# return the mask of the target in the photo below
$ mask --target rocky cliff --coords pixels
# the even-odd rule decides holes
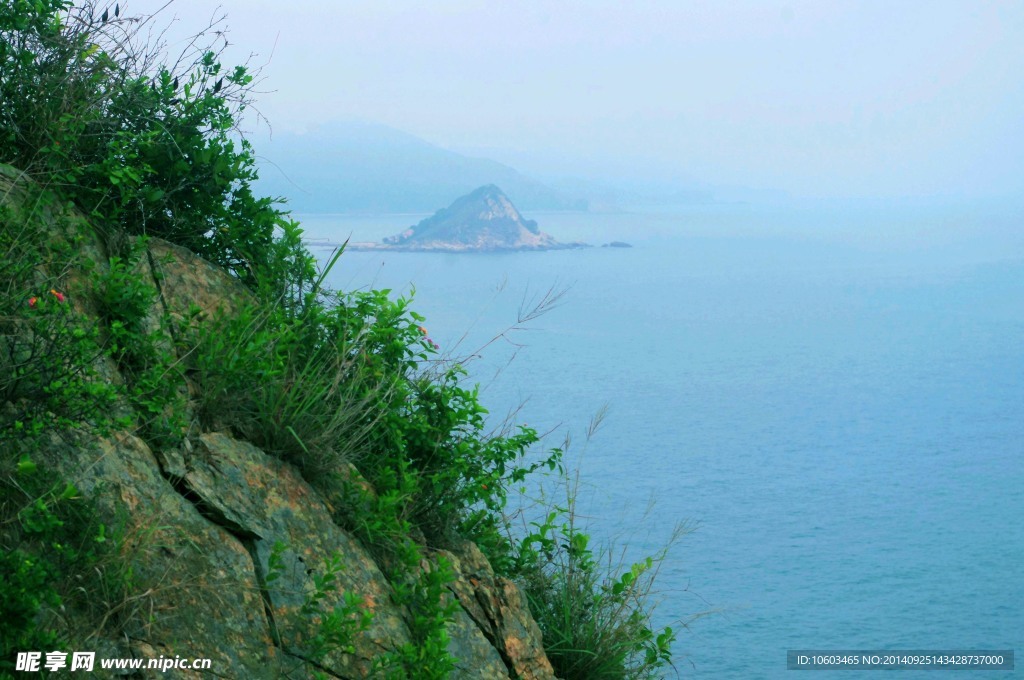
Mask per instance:
[[[43,612],[48,626],[101,657],[210,658],[211,671],[135,671],[133,677],[311,678],[316,677],[360,678],[390,675],[380,660],[416,645],[408,606],[396,604],[395,589],[379,559],[337,521],[338,503],[321,495],[295,468],[226,430],[204,429],[196,415],[200,387],[187,379],[181,401],[186,431],[172,445],[153,446],[137,428],[121,425],[100,433],[86,429],[45,436],[33,460],[93,504],[89,521],[118,529],[116,562],[107,563],[103,572],[131,573],[131,589],[114,594],[90,586],[90,606],[66,599],[59,609]],[[496,575],[477,546],[462,540],[442,550],[423,547],[421,569],[430,572],[444,557],[455,574],[442,597],[452,613],[447,622],[448,648],[456,660],[453,678],[554,678],[537,627],[516,584]],[[142,247],[129,279],[157,290],[144,313],[149,332],[163,336],[162,347],[180,353],[179,333],[196,319],[232,317],[252,296],[235,278],[185,249],[154,238],[120,245]],[[83,318],[96,317],[104,302],[92,283],[95,271],[34,272],[22,280],[3,281],[7,293],[33,290],[59,274],[64,286],[48,301],[26,294],[18,310],[61,305]],[[0,316],[0,389],[0,396],[18,401],[15,374],[28,360],[22,348],[41,345],[31,324]],[[80,216],[54,208],[52,241],[72,240],[77,253],[89,253],[100,268],[113,268],[119,260]],[[0,167],[0,196],[6,235],[18,236],[12,216],[25,197],[13,170]],[[109,354],[95,359],[95,373],[113,385],[129,380]],[[46,561],[62,550],[51,543],[33,542],[27,528],[21,549]],[[324,631],[331,618],[343,634],[343,644],[325,645]],[[13,421],[0,447],[14,452],[22,421]],[[9,400],[2,408],[11,412],[20,406]],[[158,322],[162,317],[176,321],[167,327]],[[176,356],[173,361],[187,363],[188,356]],[[5,464],[3,474],[17,474]],[[17,471],[30,466],[23,458]]]

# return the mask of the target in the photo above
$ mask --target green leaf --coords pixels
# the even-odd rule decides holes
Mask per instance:
[[[60,499],[65,500],[71,500],[79,496],[79,491],[72,483],[68,482],[65,486],[63,490],[60,495]]]

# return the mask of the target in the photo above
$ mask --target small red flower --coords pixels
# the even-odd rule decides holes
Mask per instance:
[[[49,293],[59,302],[62,303],[66,302],[66,296],[62,293],[54,289],[50,289]],[[29,307],[33,309],[37,307],[39,300],[38,296],[34,296],[29,298],[28,303]]]

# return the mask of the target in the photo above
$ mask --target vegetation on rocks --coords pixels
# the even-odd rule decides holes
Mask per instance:
[[[251,102],[254,74],[244,67],[225,69],[203,33],[175,59],[141,37],[153,18],[123,16],[120,6],[72,5],[64,0],[0,0],[0,678],[12,671],[16,652],[95,648],[102,640],[144,640],[153,647],[162,614],[155,597],[189,588],[221,600],[221,609],[256,607],[253,623],[287,659],[265,672],[296,677],[336,674],[405,678],[468,677],[451,632],[470,619],[481,625],[463,577],[523,589],[551,659],[525,666],[494,629],[484,633],[514,677],[612,678],[649,677],[671,668],[672,630],[652,631],[643,576],[655,573],[652,560],[610,574],[594,557],[568,506],[551,513],[525,538],[510,529],[505,503],[529,474],[562,472],[562,447],[537,455],[538,433],[525,426],[491,434],[477,393],[460,365],[442,358],[407,300],[383,291],[329,291],[313,256],[303,247],[300,227],[276,201],[253,194],[256,162],[237,125]],[[294,497],[309,485],[318,498],[302,501],[334,523],[318,535],[351,536],[374,559],[365,574],[383,573],[400,624],[370,658],[362,637],[383,634],[386,616],[370,591],[360,592],[339,547],[314,556],[307,547],[270,539],[289,532],[294,513],[252,507],[217,486],[236,469],[253,494],[277,484],[270,473],[257,484],[257,467],[284,479],[296,469],[306,482],[286,482]],[[231,602],[223,584],[197,566],[204,521],[235,542],[216,548],[224,564],[251,564],[256,568]],[[196,304],[195,261],[189,250],[228,272],[210,285],[217,304]],[[191,504],[195,534],[182,540],[160,515],[172,502]],[[159,552],[176,555],[163,572],[155,568]],[[220,674],[252,677],[255,671],[220,668]],[[124,471],[121,478],[94,472],[106,466]],[[161,640],[165,654],[176,654],[175,640]],[[78,459],[93,448],[106,454]]]

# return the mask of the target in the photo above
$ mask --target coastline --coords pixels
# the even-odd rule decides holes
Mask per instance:
[[[344,247],[349,251],[361,252],[367,251],[408,252],[469,253],[518,252],[532,252],[582,249],[594,247],[590,244],[581,242],[561,243],[549,245],[504,247],[496,246],[477,246],[465,244],[447,243],[428,243],[416,245],[395,245],[376,242],[357,242],[339,243],[327,240],[312,239],[304,243],[311,248],[321,248],[326,249]]]

